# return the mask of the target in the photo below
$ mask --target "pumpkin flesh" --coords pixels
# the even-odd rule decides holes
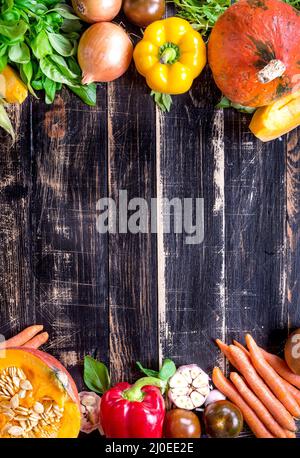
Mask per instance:
[[[254,114],[250,124],[250,129],[254,135],[264,142],[273,140],[289,132],[300,125],[300,91],[294,93],[281,99],[268,106],[259,108]]]
[[[64,368],[63,372],[60,363],[51,356],[50,363],[46,353],[36,350],[21,348],[1,350],[0,367],[0,438],[14,437],[45,438],[75,438],[79,434],[81,418],[77,390],[74,394],[74,383],[70,376]],[[21,395],[24,377],[32,388],[25,390],[25,396]],[[18,396],[17,406],[13,405],[12,397]],[[38,414],[35,409],[37,405],[43,411]],[[20,428],[24,430],[22,434]]]
[[[255,107],[267,105],[292,92],[299,89],[300,57],[300,13],[289,5],[279,0],[240,0],[225,11],[215,24],[210,37],[208,48],[208,58],[216,84],[226,97],[233,102],[244,106]],[[268,82],[260,82],[258,74],[272,61],[278,61],[282,63],[285,69],[282,75]]]

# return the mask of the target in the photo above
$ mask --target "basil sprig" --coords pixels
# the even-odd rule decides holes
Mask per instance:
[[[166,389],[169,379],[174,375],[176,371],[176,367],[174,362],[170,359],[165,359],[163,362],[161,367],[159,371],[157,371],[150,369],[144,368],[140,362],[139,361],[136,363],[141,372],[148,376],[149,377],[154,377],[158,378],[164,382],[165,382],[164,390],[163,391]]]
[[[36,2],[29,0],[0,0],[0,73],[8,63],[18,70],[23,81],[27,86],[30,92],[34,95],[35,91],[44,90],[46,103],[52,103],[56,94],[64,85],[68,87],[87,104],[94,106],[96,102],[96,84],[81,85],[82,72],[76,60],[76,56],[81,27],[81,23],[71,7],[65,1],[49,0],[40,0]]]
[[[90,390],[100,394],[104,394],[110,387],[110,378],[108,370],[105,364],[89,356],[85,356],[84,361],[84,381],[86,385]]]

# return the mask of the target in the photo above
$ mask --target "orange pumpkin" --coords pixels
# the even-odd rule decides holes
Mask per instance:
[[[290,94],[300,88],[300,12],[289,5],[279,0],[241,0],[229,7],[217,21],[210,36],[208,48],[208,59],[216,84],[226,97],[235,103],[251,107],[257,107],[267,105],[285,95]]]
[[[61,364],[53,357],[39,350],[21,347],[0,350],[0,438],[76,438],[79,434],[81,418],[80,403],[76,386],[71,376]]]

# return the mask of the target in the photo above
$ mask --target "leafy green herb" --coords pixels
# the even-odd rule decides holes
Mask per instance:
[[[89,356],[85,356],[84,361],[84,381],[86,385],[90,390],[95,392],[101,394],[105,393],[110,387],[110,378],[107,367],[102,363]]]
[[[174,0],[176,7],[177,15],[182,18],[188,20],[196,30],[206,31],[214,26],[215,23],[219,17],[231,4],[231,0]]]
[[[173,361],[169,359],[165,359],[159,372],[158,377],[162,380],[167,381],[175,374],[176,370],[176,366],[174,362]]]
[[[216,106],[216,108],[220,109],[229,108],[233,108],[240,112],[250,114],[255,113],[253,112],[257,109],[255,107],[251,107],[243,106],[239,104],[232,102],[224,96],[223,96],[219,103]]]
[[[144,368],[140,362],[136,363],[141,372],[150,377],[155,377],[161,379],[161,380],[166,382],[174,375],[176,371],[176,367],[174,362],[173,361],[169,359],[165,359],[163,362],[161,367],[159,371],[157,371],[150,369]]]
[[[172,104],[172,99],[170,95],[169,94],[165,94],[153,91],[152,90],[150,95],[154,98],[154,100],[159,109],[163,112],[169,112]]]
[[[300,0],[282,0],[289,4],[295,8],[300,10]]]
[[[0,127],[10,134],[14,141],[15,137],[15,133],[10,120],[5,109],[4,105],[2,101],[0,101]]]
[[[46,103],[52,103],[57,92],[61,89],[62,85],[66,85],[86,103],[93,106],[96,104],[96,88],[95,84],[85,86],[81,85],[81,70],[75,58],[81,27],[80,19],[74,14],[72,7],[67,4],[65,0],[40,0],[36,1],[28,0],[0,0],[0,70],[1,72],[7,63],[11,65],[20,72],[21,77],[31,93],[35,91],[44,90]]]
[[[159,372],[151,369],[144,368],[140,362],[138,361],[137,360],[136,364],[142,373],[143,373],[149,377],[154,377],[158,378],[158,376]]]

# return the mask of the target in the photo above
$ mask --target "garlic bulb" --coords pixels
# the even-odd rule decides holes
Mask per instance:
[[[176,372],[169,381],[169,388],[168,395],[171,401],[178,407],[188,410],[192,410],[203,405],[210,391],[209,380],[208,376],[200,367],[195,364],[185,365],[178,368]]]

